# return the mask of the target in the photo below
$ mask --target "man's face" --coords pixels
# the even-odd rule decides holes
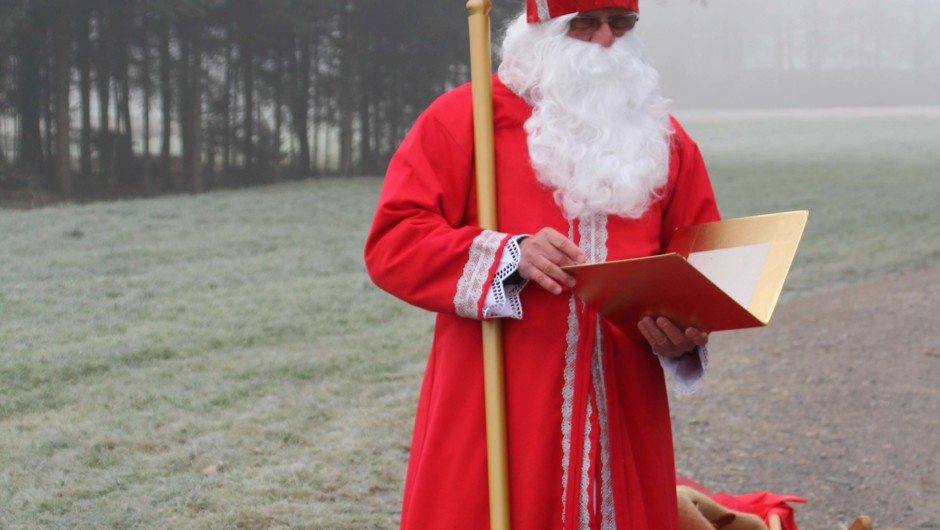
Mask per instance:
[[[569,22],[567,33],[569,37],[588,42],[598,44],[604,47],[610,47],[616,39],[632,29],[638,17],[635,12],[622,8],[601,8],[579,12],[576,17]]]

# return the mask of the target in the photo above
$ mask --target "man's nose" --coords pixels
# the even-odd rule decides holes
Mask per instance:
[[[591,41],[604,47],[609,47],[613,44],[615,37],[607,21],[601,23],[600,27],[593,34]]]

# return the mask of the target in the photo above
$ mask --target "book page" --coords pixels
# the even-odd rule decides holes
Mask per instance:
[[[734,300],[743,307],[748,307],[756,289],[763,268],[771,248],[771,243],[758,244],[703,251],[691,252],[687,259],[694,267],[725,292]]]

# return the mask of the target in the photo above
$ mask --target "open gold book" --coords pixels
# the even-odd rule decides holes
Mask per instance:
[[[768,324],[777,302],[808,218],[807,210],[730,219],[678,228],[664,254],[654,256],[566,267],[564,268],[578,279],[574,291],[583,301],[612,323],[630,335],[639,336],[636,325],[644,315],[666,316],[682,327],[692,326],[709,332],[761,326]]]

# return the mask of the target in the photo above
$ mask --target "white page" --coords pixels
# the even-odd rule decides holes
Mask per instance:
[[[755,291],[763,268],[771,247],[770,243],[759,244],[696,252],[691,252],[687,259],[692,265],[743,307],[748,307]]]

